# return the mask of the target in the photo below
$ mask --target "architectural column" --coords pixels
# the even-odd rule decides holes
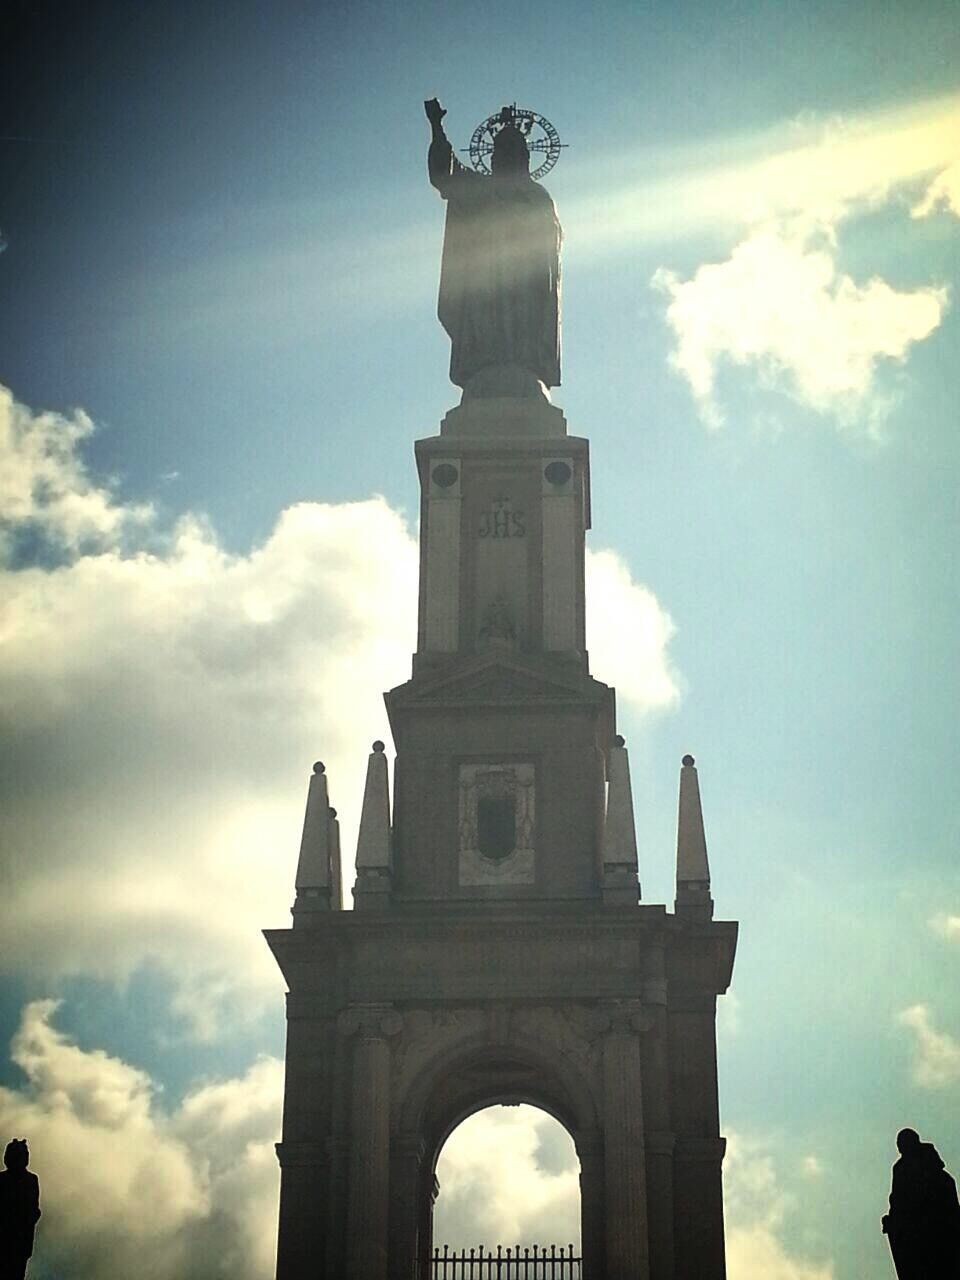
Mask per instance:
[[[641,1065],[643,1077],[647,1189],[651,1280],[674,1279],[674,1226],[673,1163],[674,1141],[671,1118],[667,1012],[667,988],[663,948],[651,947],[646,953],[644,962],[645,976],[642,993],[647,1029],[641,1044]]]
[[[679,1280],[726,1280],[722,1182],[722,1164],[726,1145],[725,1138],[677,1138],[675,1159],[679,1191],[676,1216],[682,1227],[676,1242],[676,1275]]]
[[[389,1280],[415,1280],[418,1270],[421,1205],[420,1201],[421,1173],[425,1145],[422,1135],[406,1133],[395,1137],[392,1148],[390,1168]]]
[[[329,1052],[334,1035],[332,1024],[313,999],[296,992],[287,993],[287,1040],[282,1141],[275,1146],[281,1169],[280,1214],[277,1257],[277,1280],[317,1280],[316,1258],[325,1258],[328,1242],[325,1216],[312,1211],[315,1203],[325,1204],[330,1179],[325,1141],[330,1102]]]
[[[417,1280],[432,1280],[431,1260],[433,1251],[433,1219],[434,1207],[439,1194],[439,1184],[435,1174],[422,1167],[419,1183],[418,1209],[419,1217]]]
[[[316,1280],[325,1273],[322,1268],[318,1271],[317,1258],[323,1259],[325,1255],[324,1222],[322,1216],[314,1211],[315,1200],[322,1197],[328,1174],[326,1153],[322,1145],[317,1143],[284,1141],[275,1145],[281,1169],[281,1187],[276,1280]]]
[[[579,1131],[574,1137],[580,1165],[581,1232],[581,1248],[585,1280],[602,1280],[605,1274],[604,1184],[605,1178],[603,1137],[599,1131]]]
[[[353,1005],[340,1015],[339,1028],[345,1034],[354,1036],[351,1112],[347,1252],[351,1280],[386,1280],[389,1207],[390,1113],[390,1047],[387,1039],[401,1030],[402,1018],[388,1004]]]
[[[647,1211],[639,1033],[645,1024],[639,1003],[632,1001],[611,1001],[601,1006],[606,1025],[603,1043],[605,1205],[606,1227],[606,1261],[605,1280],[649,1280]]]

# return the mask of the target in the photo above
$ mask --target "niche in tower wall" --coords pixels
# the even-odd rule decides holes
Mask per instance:
[[[459,766],[459,884],[465,886],[508,886],[535,883],[535,768],[532,762],[517,763],[467,763]]]
[[[526,650],[531,642],[536,620],[530,616],[530,570],[531,542],[535,542],[538,525],[534,512],[540,496],[534,491],[535,475],[518,478],[498,468],[479,476],[469,492],[467,522],[472,561],[472,592],[473,640],[478,651],[500,648]]]

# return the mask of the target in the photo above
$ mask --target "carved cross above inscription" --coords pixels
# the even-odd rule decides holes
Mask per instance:
[[[501,539],[515,537],[524,537],[526,533],[525,522],[525,513],[514,509],[508,495],[494,498],[489,508],[480,511],[477,526],[477,533],[480,538]]]

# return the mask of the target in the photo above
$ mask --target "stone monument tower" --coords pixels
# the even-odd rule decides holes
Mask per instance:
[[[265,935],[289,987],[277,1280],[428,1280],[436,1161],[447,1135],[469,1114],[492,1103],[528,1102],[554,1115],[573,1136],[581,1167],[582,1248],[585,1280],[723,1280],[725,1273],[715,1033],[716,998],[730,981],[738,926],[714,920],[696,768],[690,756],[681,765],[675,909],[641,902],[627,749],[616,731],[614,691],[590,675],[585,643],[584,542],[590,523],[588,441],[572,435],[544,388],[559,383],[559,225],[551,199],[529,176],[530,114],[509,108],[489,121],[492,173],[485,177],[459,166],[442,130],[442,107],[426,103],[432,130],[429,176],[448,204],[439,313],[452,341],[451,378],[464,389],[462,401],[415,450],[421,488],[419,632],[411,679],[385,695],[396,749],[391,810],[385,745],[373,743],[362,806],[353,911],[342,910],[338,827],[322,764],[310,779],[291,928]]]

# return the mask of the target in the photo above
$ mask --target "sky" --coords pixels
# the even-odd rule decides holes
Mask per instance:
[[[542,112],[568,145],[546,182],[564,227],[563,382],[553,398],[593,450],[587,633],[593,673],[614,685],[630,754],[644,900],[671,903],[678,767],[685,751],[697,756],[718,917],[741,921],[734,982],[717,1015],[730,1280],[860,1280],[893,1273],[880,1228],[897,1128],[913,1125],[960,1175],[960,806],[957,771],[960,140],[960,33],[948,2],[509,4],[294,3],[40,4],[11,6],[0,78],[0,812],[0,1135],[28,1136],[46,1204],[31,1274],[41,1277],[267,1280],[273,1269],[283,1045],[283,984],[258,931],[286,925],[311,762],[323,758],[342,823],[349,881],[366,752],[388,733],[380,692],[406,679],[415,638],[417,484],[412,448],[458,400],[435,307],[444,209],[426,180],[424,98],[440,97],[455,147],[506,101]],[[467,1120],[443,1153],[437,1229],[451,1240],[575,1239],[576,1160],[564,1136],[533,1110],[513,1107]]]

